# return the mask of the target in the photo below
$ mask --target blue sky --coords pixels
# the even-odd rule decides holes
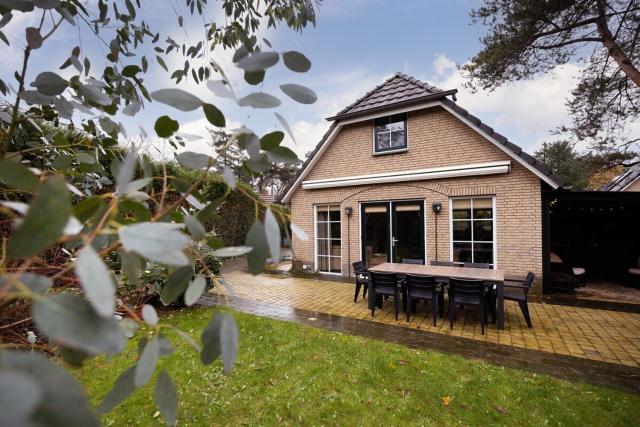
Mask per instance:
[[[284,102],[278,110],[291,124],[298,144],[287,143],[301,155],[312,149],[329,125],[324,119],[346,106],[398,70],[446,89],[459,89],[458,102],[512,140],[532,152],[544,141],[552,139],[550,131],[568,121],[564,102],[581,70],[578,64],[569,64],[557,68],[553,73],[528,81],[512,83],[491,93],[480,92],[472,94],[463,87],[464,80],[454,65],[463,63],[481,48],[479,39],[487,30],[480,24],[472,24],[468,12],[481,3],[475,0],[325,0],[319,7],[317,25],[299,33],[284,28],[262,31],[261,35],[269,39],[277,51],[300,50],[311,59],[313,66],[307,74],[291,73],[281,63],[268,70],[263,90],[280,97]],[[57,71],[75,45],[81,45],[83,53],[97,59],[91,69],[96,72],[107,64],[103,59],[107,48],[81,25],[79,29],[66,24],[45,48],[35,51],[30,75],[31,81],[40,71],[56,71],[67,77],[73,73],[72,69]],[[240,108],[230,100],[217,98],[204,85],[185,83],[181,87],[220,107],[225,112],[230,128],[245,125],[260,133],[280,127],[271,111]],[[192,135],[206,135],[207,124],[200,111],[183,113],[158,103],[151,103],[134,118],[120,117],[131,138],[139,133],[138,126],[143,126],[149,135],[153,135],[153,123],[158,116],[167,114],[181,122],[181,131]],[[165,1],[143,2],[143,6],[153,4],[153,8],[145,7],[145,17],[155,29],[180,41],[188,36],[191,41],[200,39],[201,29],[197,20],[187,20],[192,26],[187,34],[178,27],[173,9]],[[4,55],[1,77],[8,82],[21,60],[19,49],[24,46],[24,27],[32,24],[37,17],[17,15],[5,30],[15,48]],[[284,83],[301,83],[314,89],[319,97],[318,103],[310,106],[294,103],[278,90],[278,85]],[[216,52],[210,56],[218,61],[228,74],[237,93],[241,96],[255,89],[245,83],[240,72],[230,63],[231,52]],[[157,67],[147,76],[146,83],[151,91],[174,86],[164,71]],[[187,150],[207,151],[210,141],[206,137],[188,142]],[[147,141],[165,154],[169,154],[166,144],[159,140]],[[174,69],[181,65],[182,60],[176,57]],[[110,41],[110,34],[105,30],[103,37]],[[210,0],[212,11],[218,3]],[[140,59],[130,58],[132,64]]]

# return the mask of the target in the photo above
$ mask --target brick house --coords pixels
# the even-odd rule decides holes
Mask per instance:
[[[294,238],[292,247],[294,267],[335,275],[349,276],[353,274],[350,263],[362,259],[370,266],[386,261],[423,263],[433,259],[489,263],[509,272],[521,274],[531,270],[540,278],[543,270],[542,249],[542,192],[562,187],[562,181],[545,165],[526,153],[455,103],[455,90],[443,91],[399,72],[329,119],[333,123],[285,192],[282,202],[290,206],[293,222],[307,232],[309,239],[305,241]]]

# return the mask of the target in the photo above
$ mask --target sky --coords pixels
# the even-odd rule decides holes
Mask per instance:
[[[285,27],[260,30],[260,36],[268,38],[276,51],[296,50],[304,53],[312,62],[311,70],[305,74],[290,72],[281,62],[268,70],[262,90],[279,97],[283,102],[277,110],[290,124],[296,139],[295,143],[288,138],[285,143],[302,157],[316,145],[331,123],[324,119],[334,114],[398,71],[402,72],[443,89],[457,89],[459,104],[532,154],[545,141],[553,140],[552,130],[569,122],[565,101],[580,75],[581,65],[572,63],[557,67],[550,73],[527,80],[507,84],[490,93],[482,91],[472,93],[464,87],[465,80],[457,69],[481,49],[480,39],[488,30],[481,23],[473,24],[468,13],[482,2],[474,0],[324,0],[317,11],[317,25],[298,33]],[[34,51],[27,80],[31,82],[40,71],[54,71],[68,78],[74,73],[74,69],[58,70],[75,46],[81,46],[81,54],[93,58],[92,73],[99,73],[107,63],[104,59],[107,49],[83,24],[75,27],[65,23],[44,48]],[[133,118],[119,116],[130,138],[139,139],[141,126],[149,136],[145,141],[158,155],[171,155],[167,142],[152,137],[155,118],[166,114],[180,122],[180,132],[201,138],[188,140],[185,150],[210,152],[209,125],[200,110],[185,113],[155,102],[149,104]],[[182,1],[143,1],[144,15],[152,28],[179,41],[188,37],[191,41],[201,38],[202,24],[189,18]],[[245,125],[259,134],[282,128],[271,110],[255,110],[250,107],[239,108],[232,100],[217,97],[203,85],[187,82],[177,86],[219,107],[225,114],[229,130]],[[0,76],[11,83],[13,72],[21,65],[25,26],[37,24],[38,15],[15,13],[14,19],[3,30],[9,37],[12,47],[2,50]],[[241,70],[234,67],[231,60],[232,52],[217,51],[210,54],[225,70],[237,94],[242,96],[257,89],[243,82]],[[299,83],[311,88],[318,94],[318,101],[311,105],[297,104],[279,91],[278,84]],[[175,86],[166,73],[152,61],[151,72],[146,77],[145,84],[151,91]],[[179,28],[172,4],[177,5],[177,13],[184,13],[189,31]],[[212,18],[221,22],[222,12],[214,10],[221,2],[209,1]],[[181,67],[183,58],[176,56],[168,63],[171,70]],[[140,52],[153,59],[150,47]],[[104,30],[101,34],[107,41],[114,37]],[[139,63],[139,57],[124,59],[129,63]]]

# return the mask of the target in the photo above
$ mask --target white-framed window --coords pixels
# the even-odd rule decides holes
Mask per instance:
[[[339,205],[318,205],[316,209],[316,268],[319,272],[328,273],[341,273],[341,213]]]
[[[472,198],[450,198],[451,226],[451,260],[455,262],[463,262],[486,263],[495,266],[496,261],[495,228],[495,205],[493,197],[476,197]]]
[[[381,153],[407,149],[407,134],[406,129],[407,121],[407,117],[406,113],[403,113],[394,115],[382,117],[374,119],[374,153]]]

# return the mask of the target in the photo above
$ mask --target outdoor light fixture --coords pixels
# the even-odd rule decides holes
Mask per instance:
[[[349,217],[351,216],[353,212],[353,208],[351,207],[345,207],[344,212],[345,210],[345,214]]]
[[[432,206],[432,210],[436,215],[440,213],[442,209],[442,204],[440,203],[433,203]]]

